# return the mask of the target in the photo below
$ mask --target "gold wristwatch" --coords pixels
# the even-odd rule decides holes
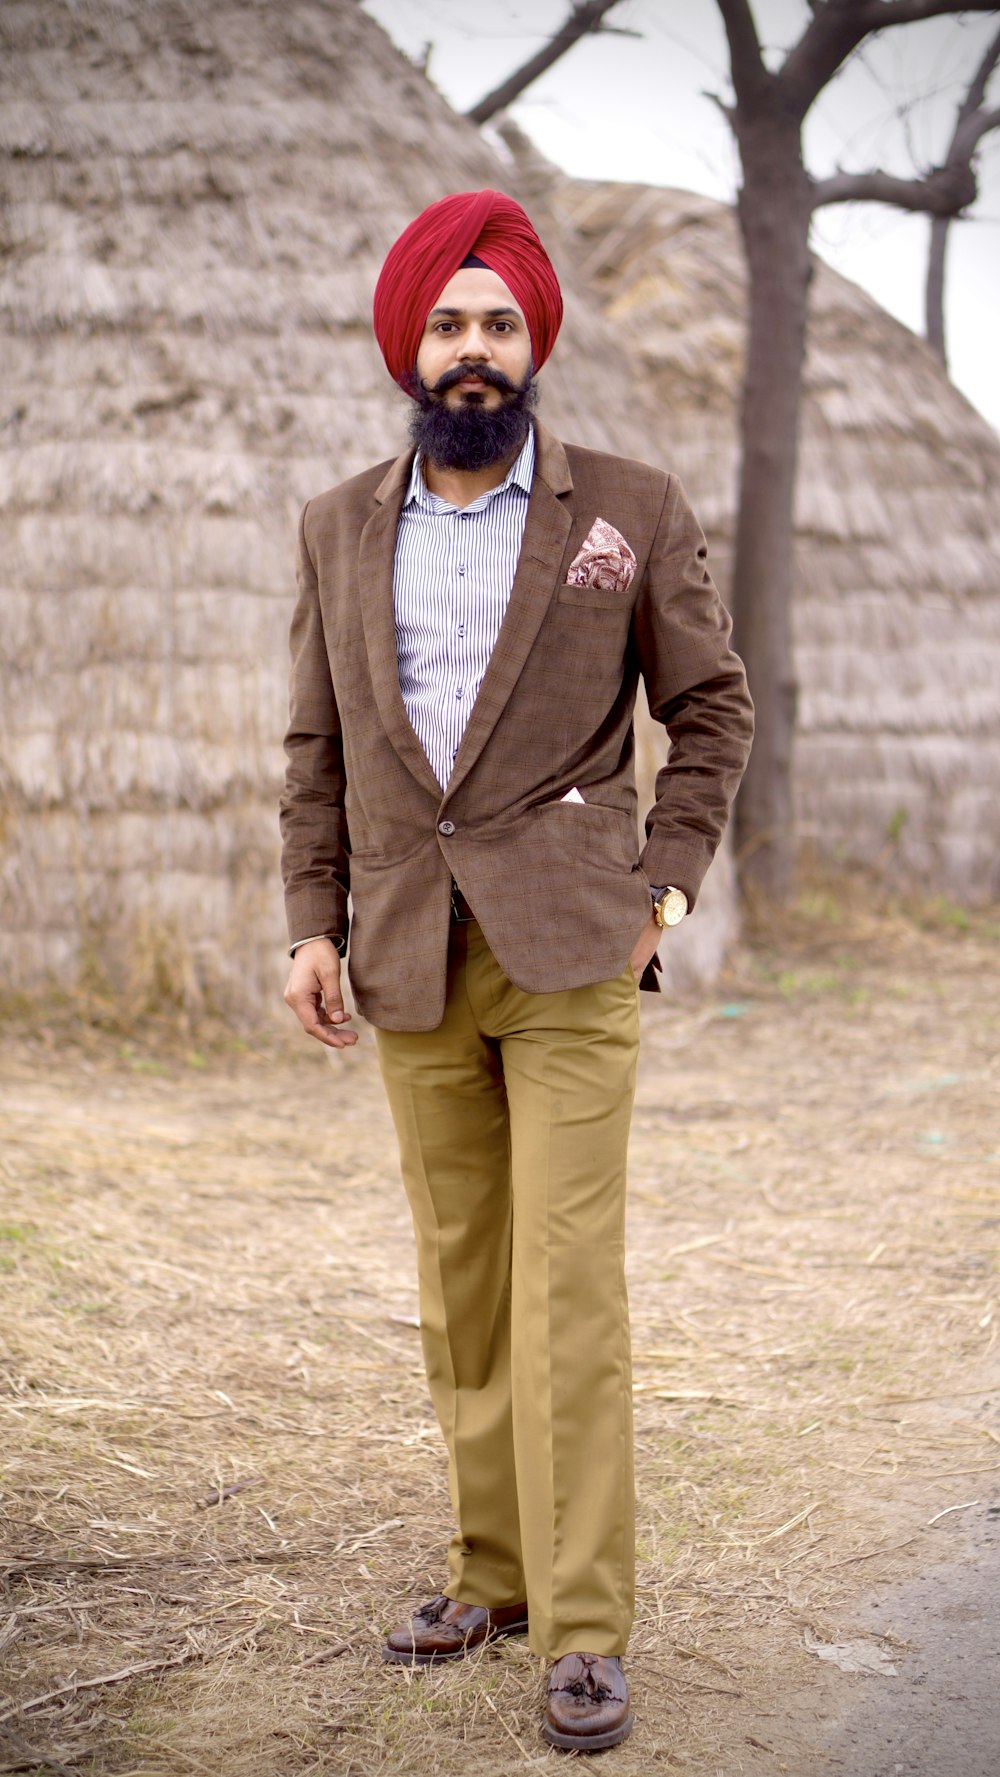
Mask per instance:
[[[657,926],[662,929],[677,926],[688,913],[688,899],[683,890],[668,885],[666,887],[653,887],[651,891],[653,899],[653,917]]]

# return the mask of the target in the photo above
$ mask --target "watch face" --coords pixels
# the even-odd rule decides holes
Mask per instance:
[[[672,927],[678,925],[685,916],[688,909],[688,903],[686,895],[679,889],[671,888],[666,891],[657,904],[659,910],[661,922],[664,927]]]

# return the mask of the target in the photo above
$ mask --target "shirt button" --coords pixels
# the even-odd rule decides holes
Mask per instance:
[[[438,825],[438,832],[445,836],[450,836],[454,834],[455,830],[455,824],[448,820],[443,820]]]

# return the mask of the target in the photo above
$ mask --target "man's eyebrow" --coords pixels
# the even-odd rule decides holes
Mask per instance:
[[[481,311],[486,318],[499,318],[509,316],[520,319],[519,311],[509,305]],[[460,308],[439,306],[430,311],[430,317],[437,316],[456,318],[470,312]]]

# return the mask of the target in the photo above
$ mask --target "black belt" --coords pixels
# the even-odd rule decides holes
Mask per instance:
[[[476,921],[476,916],[458,886],[453,881],[451,897],[451,918],[454,923],[466,923]]]

